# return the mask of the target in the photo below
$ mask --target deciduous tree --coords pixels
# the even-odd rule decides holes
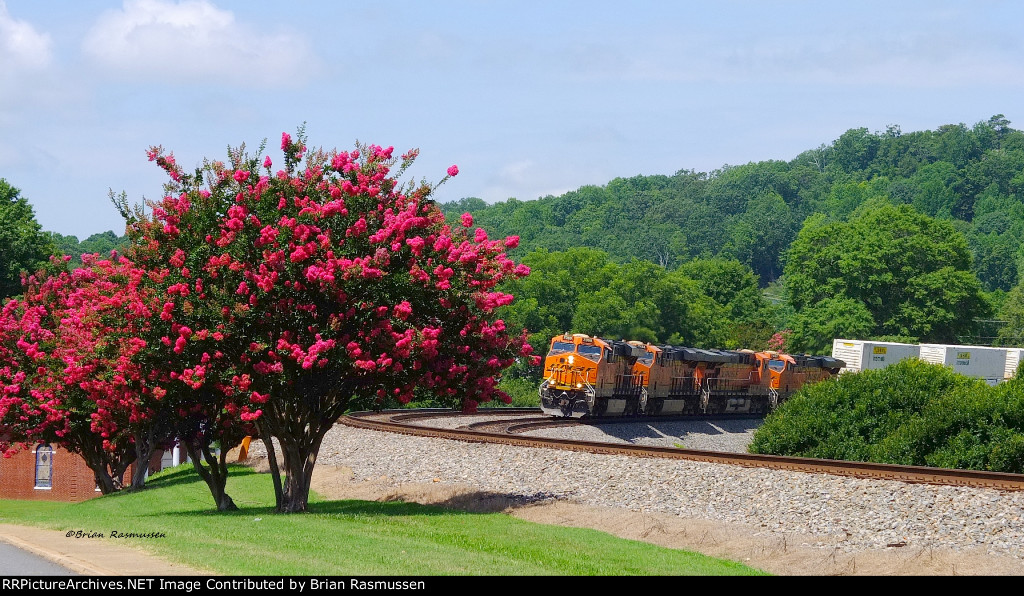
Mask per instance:
[[[791,305],[804,320],[801,329],[808,332],[832,327],[820,318],[833,318],[837,312],[847,313],[840,318],[857,323],[850,330],[860,328],[867,322],[863,312],[842,301],[853,300],[869,313],[872,321],[870,334],[874,336],[890,335],[916,338],[928,342],[955,342],[957,336],[970,334],[974,327],[974,318],[988,316],[989,306],[982,294],[980,283],[971,269],[971,257],[965,238],[948,222],[934,219],[915,211],[908,205],[895,206],[883,201],[873,201],[860,208],[848,222],[828,222],[821,216],[810,217],[789,250],[785,276]],[[817,345],[826,338],[811,339],[806,340]]]
[[[132,461],[139,461],[131,486],[141,488],[152,449],[157,440],[159,413],[146,399],[148,372],[142,369],[135,357],[147,346],[139,336],[150,318],[155,297],[141,286],[142,272],[125,260],[96,259],[86,255],[85,266],[70,272],[52,267],[28,278],[23,298],[9,300],[0,314],[0,424],[8,436],[0,446],[10,454],[14,448],[11,441],[54,443],[81,455],[94,474],[98,488],[105,494],[121,488],[123,475]]]
[[[22,291],[21,277],[23,273],[33,273],[43,266],[55,250],[50,236],[42,231],[31,206],[25,198],[20,196],[20,191],[0,177],[0,299],[16,295]]]
[[[310,479],[323,437],[346,410],[372,408],[410,400],[416,387],[431,391],[444,401],[471,411],[480,402],[506,397],[495,388],[495,376],[531,350],[524,337],[493,315],[496,308],[511,303],[512,296],[494,289],[499,282],[529,273],[505,256],[519,239],[491,240],[468,214],[452,227],[429,197],[435,186],[398,181],[418,152],[402,154],[398,171],[392,149],[369,144],[350,151],[308,150],[301,132],[297,138],[282,134],[283,168],[275,169],[271,157],[232,149],[227,162],[211,161],[189,174],[159,147],[149,154],[171,177],[164,200],[152,205],[150,217],[133,216],[130,230],[140,262],[168,288],[161,314],[174,327],[164,342],[170,350],[217,362],[219,352],[236,370],[228,381],[211,383],[226,400],[223,407],[243,422],[254,423],[268,448],[280,512],[306,511]],[[200,360],[174,373],[203,386],[208,370]],[[284,460],[279,465],[270,439],[277,439]],[[448,178],[459,173],[452,165]]]

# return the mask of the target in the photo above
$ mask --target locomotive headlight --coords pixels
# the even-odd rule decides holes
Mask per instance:
[[[582,388],[582,383],[577,383],[577,388]]]
[[[574,357],[573,355],[569,355],[567,359],[567,360],[569,364],[573,364],[574,362]]]

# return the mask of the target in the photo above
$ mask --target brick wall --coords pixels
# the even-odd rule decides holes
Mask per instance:
[[[54,500],[76,502],[100,496],[100,492],[96,490],[94,475],[80,456],[54,446],[52,456],[52,475],[49,489],[36,487],[36,453],[37,447],[33,446],[18,453],[10,458],[0,458],[0,499]],[[149,474],[160,471],[162,467],[163,450],[157,449],[152,455],[149,466]],[[135,464],[131,464],[125,474],[124,482],[130,484]]]
[[[51,485],[49,489],[35,488],[36,464],[36,447],[32,446],[9,458],[0,458],[0,498],[13,499],[76,501],[86,500],[101,495],[95,489],[94,475],[80,456],[57,447],[53,447]]]

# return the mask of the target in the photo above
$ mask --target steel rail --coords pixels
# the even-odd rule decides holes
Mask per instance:
[[[524,447],[558,449],[608,455],[626,455],[636,457],[652,457],[781,470],[917,483],[1016,491],[1024,491],[1024,474],[952,469],[769,455],[708,451],[676,448],[523,436],[512,432],[498,433],[467,429],[449,429],[405,423],[417,417],[406,409],[376,412],[355,412],[341,417],[338,422],[351,427],[384,432],[478,443],[489,443]],[[481,410],[476,415],[492,415],[496,410]],[[436,418],[442,411],[429,412]],[[464,414],[448,411],[447,416]],[[519,410],[518,414],[536,412]]]
[[[454,412],[450,409],[424,409],[411,412],[408,410],[389,410],[380,413],[390,413],[390,420],[397,422],[435,418],[440,418],[456,416],[512,416],[532,414],[540,414],[541,410],[538,408],[494,408],[490,409],[481,409],[475,414],[464,414],[460,412]]]

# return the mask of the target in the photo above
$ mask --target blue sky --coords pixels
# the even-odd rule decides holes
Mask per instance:
[[[860,126],[876,132],[896,123],[905,131],[933,129],[948,123],[972,124],[1003,113],[1014,128],[1024,128],[1024,3],[1013,1],[865,1],[741,0],[635,2],[434,1],[82,0],[71,2],[0,0],[0,176],[22,191],[45,229],[84,237],[124,225],[106,196],[109,189],[127,192],[130,199],[159,198],[163,176],[144,156],[149,145],[163,145],[186,167],[225,156],[227,145],[267,143],[273,158],[281,135],[305,122],[310,145],[348,149],[357,141],[422,151],[410,175],[437,181],[453,163],[461,172],[439,189],[438,201],[473,196],[492,202],[514,197],[524,201],[637,174],[671,174],[681,169],[710,171],[732,163],[791,158]]]

